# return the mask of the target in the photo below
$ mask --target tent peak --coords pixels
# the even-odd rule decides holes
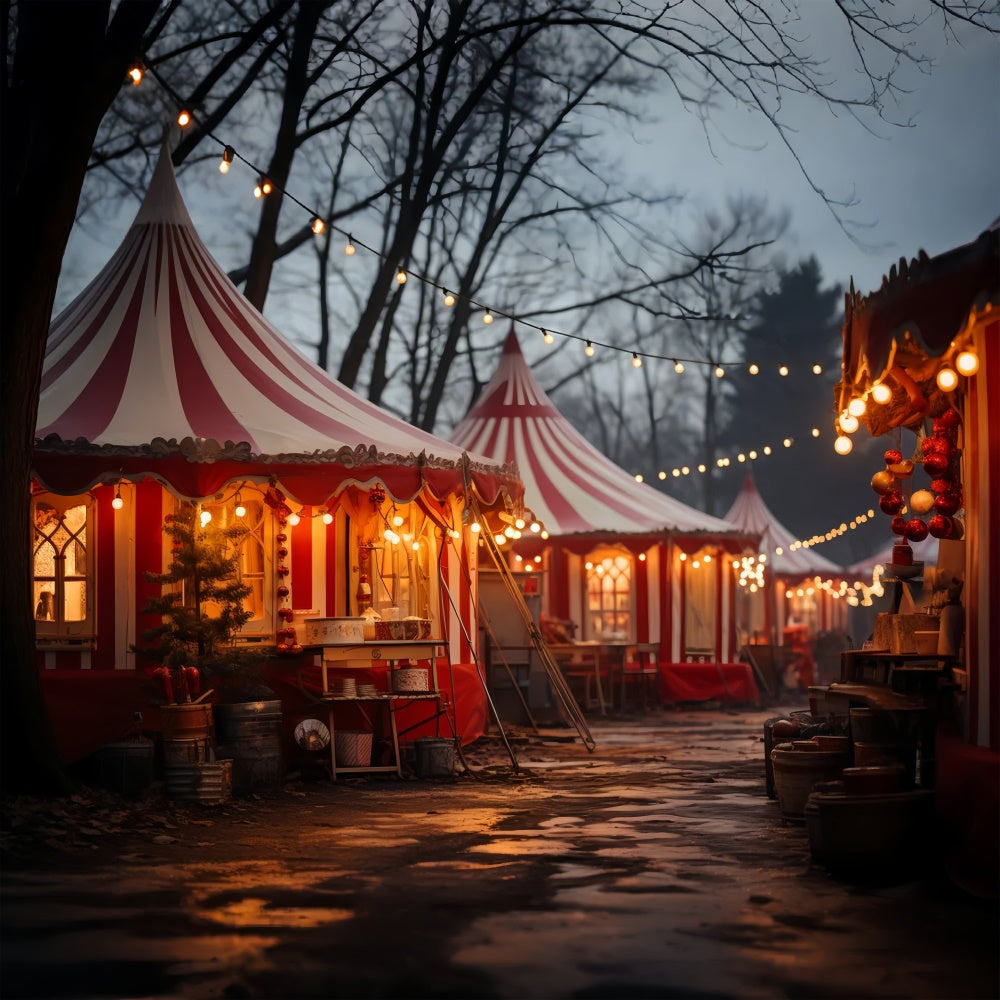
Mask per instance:
[[[194,229],[193,224],[179,191],[172,162],[172,155],[167,142],[163,142],[156,166],[144,199],[133,222],[133,227],[140,225],[163,223]]]

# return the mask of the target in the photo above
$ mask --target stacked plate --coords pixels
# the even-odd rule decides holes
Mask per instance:
[[[357,697],[357,690],[355,678],[343,678],[336,681],[333,692],[335,696],[349,698]]]
[[[377,696],[378,692],[375,685],[366,683],[357,686],[357,695],[361,698],[372,698]]]

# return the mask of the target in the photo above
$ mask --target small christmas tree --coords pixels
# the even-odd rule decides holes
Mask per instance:
[[[177,514],[166,516],[163,529],[173,540],[171,561],[165,573],[145,572],[146,580],[174,588],[150,598],[143,612],[162,616],[162,624],[144,631],[143,638],[149,645],[133,648],[136,653],[161,666],[154,672],[161,682],[167,703],[188,702],[201,693],[202,680],[235,682],[237,687],[248,687],[255,667],[263,657],[258,651],[236,647],[235,636],[253,615],[242,603],[252,590],[238,579],[238,558],[231,543],[240,532],[240,528],[221,528],[211,520],[204,520],[196,504],[184,503]]]

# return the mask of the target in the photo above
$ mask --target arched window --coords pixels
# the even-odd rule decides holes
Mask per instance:
[[[94,535],[94,505],[91,496],[62,497],[51,494],[40,494],[32,499],[32,555],[33,597],[36,637],[53,639],[92,637],[94,632],[93,614],[94,588],[92,547]]]
[[[585,562],[586,576],[586,609],[584,631],[584,638],[593,640],[626,641],[635,638],[634,605],[634,559],[626,550],[606,548],[595,550]]]

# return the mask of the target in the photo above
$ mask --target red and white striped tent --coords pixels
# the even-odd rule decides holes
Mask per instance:
[[[846,297],[843,333],[843,375],[838,390],[841,409],[856,397],[868,400],[873,386],[884,383],[892,394],[885,406],[870,402],[861,420],[873,435],[928,429],[930,419],[950,410],[960,416],[959,465],[964,511],[964,538],[947,540],[949,550],[964,541],[964,681],[960,738],[938,739],[936,764],[938,812],[950,841],[948,862],[955,878],[995,895],[1000,889],[998,830],[1000,775],[1000,607],[1000,522],[996,516],[1000,485],[1000,224],[999,219],[973,241],[931,258],[921,251],[916,258],[894,265],[878,290],[864,297],[851,287]],[[953,389],[943,388],[938,376],[946,367],[954,374],[959,356],[975,357],[979,367],[956,379]]]
[[[141,613],[151,589],[144,572],[161,570],[167,561],[161,524],[182,498],[207,504],[254,507],[259,547],[252,564],[258,613],[244,631],[273,643],[281,606],[321,617],[356,614],[361,531],[379,529],[378,544],[384,548],[379,519],[400,516],[414,533],[406,559],[423,586],[420,608],[413,592],[411,612],[436,619],[436,635],[449,637],[452,662],[470,661],[464,633],[471,628],[474,549],[447,532],[461,526],[461,507],[471,493],[485,506],[520,502],[521,488],[515,472],[411,426],[353,393],[299,353],[239,292],[202,244],[179,193],[169,154],[164,149],[141,208],[120,246],[103,270],[51,326],[47,344],[34,450],[35,594],[55,588],[57,615],[36,624],[42,667],[118,670],[135,666],[131,646],[151,622]],[[457,612],[435,585],[439,575],[448,582]],[[387,496],[381,508],[373,503],[379,486]]]
[[[751,473],[749,473],[725,518],[743,530],[761,536],[757,555],[765,557],[762,568],[765,588],[744,596],[748,621],[739,623],[751,634],[759,632],[775,642],[790,615],[807,625],[810,633],[843,629],[846,623],[846,606],[839,588],[844,576],[843,569],[812,547],[798,546],[794,535],[778,520],[765,503]],[[815,582],[816,577],[821,579],[818,587]]]
[[[584,639],[598,638],[587,612],[586,562],[595,551],[615,546],[633,556],[635,616],[633,640],[641,642],[660,641],[661,655],[680,661],[687,646],[707,648],[715,658],[729,660],[736,651],[732,617],[733,579],[729,559],[698,560],[698,553],[737,554],[757,542],[728,521],[706,515],[637,480],[591,445],[554,406],[530,371],[513,330],[506,340],[496,372],[470,411],[451,434],[451,442],[503,462],[516,463],[525,486],[525,503],[545,526],[550,537],[546,544],[547,578],[544,597],[548,614],[582,623]],[[516,546],[519,554],[532,555],[540,546],[522,541]]]

